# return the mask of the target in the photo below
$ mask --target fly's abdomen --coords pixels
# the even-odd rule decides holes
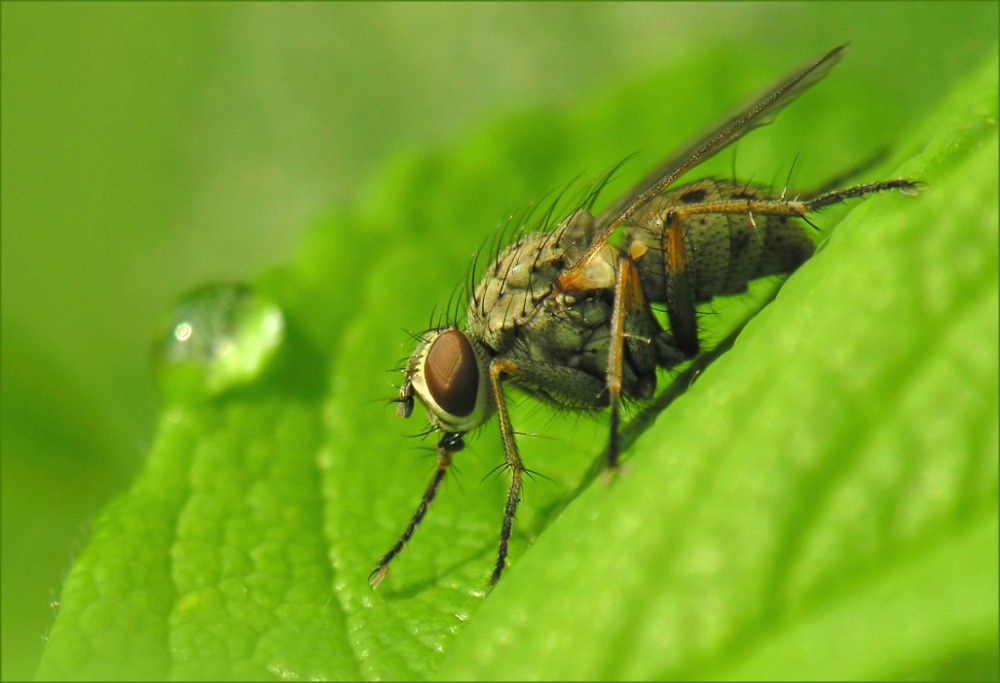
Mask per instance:
[[[716,296],[743,292],[750,281],[765,276],[792,272],[813,254],[815,246],[804,225],[793,218],[778,216],[753,216],[749,213],[731,214],[693,213],[682,220],[685,266],[692,286],[695,303],[706,302]],[[702,180],[659,195],[643,207],[625,229],[625,246],[637,244],[640,248],[631,253],[642,253],[636,260],[647,298],[655,303],[665,301],[668,280],[664,244],[666,219],[671,210],[697,205],[749,199],[774,199],[767,191],[757,186],[714,180]]]

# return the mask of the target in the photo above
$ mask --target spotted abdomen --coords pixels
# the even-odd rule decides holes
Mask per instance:
[[[743,292],[751,280],[770,275],[792,272],[813,254],[815,246],[805,226],[794,218],[743,214],[706,214],[686,216],[683,225],[686,264],[696,303],[703,303],[717,296]],[[678,207],[743,199],[773,199],[766,190],[757,186],[714,180],[702,180],[659,195],[640,209],[625,230],[625,247],[636,243],[643,248],[632,251],[643,254],[635,260],[642,278],[644,292],[650,301],[663,302],[666,296],[666,265],[663,246],[664,222],[669,211]]]

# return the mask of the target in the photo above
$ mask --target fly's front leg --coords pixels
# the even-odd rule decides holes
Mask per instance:
[[[461,434],[453,433],[443,434],[437,448],[437,468],[431,481],[422,497],[417,509],[403,533],[390,550],[380,559],[375,568],[369,576],[369,583],[374,590],[383,581],[389,570],[389,564],[400,554],[422,520],[435,497],[440,486],[452,461],[452,455],[464,447]]]
[[[513,522],[520,499],[521,488],[525,469],[519,453],[502,389],[502,375],[517,376],[517,363],[509,359],[495,359],[490,366],[490,378],[494,401],[497,411],[506,465],[512,476],[504,508],[502,526],[496,563],[490,578],[490,584],[495,585],[506,566],[506,561]]]
[[[506,566],[509,542],[520,496],[525,470],[517,445],[502,389],[503,378],[508,378],[529,391],[544,392],[552,400],[563,405],[581,408],[593,408],[603,405],[604,386],[601,381],[581,371],[566,367],[539,362],[514,360],[509,358],[496,358],[490,365],[489,372],[492,394],[497,413],[504,451],[505,463],[511,474],[511,480],[504,508],[500,539],[496,563],[490,579],[491,586],[497,582]]]

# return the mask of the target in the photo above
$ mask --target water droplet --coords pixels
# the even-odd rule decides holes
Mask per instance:
[[[164,398],[169,403],[214,395],[232,387],[252,381],[268,366],[284,338],[284,316],[276,304],[245,285],[236,283],[223,283],[203,286],[184,297],[175,307],[170,316],[166,334],[158,346],[159,375]]]

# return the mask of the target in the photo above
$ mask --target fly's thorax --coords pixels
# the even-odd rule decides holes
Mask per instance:
[[[407,418],[412,411],[414,393],[425,406],[431,424],[441,431],[455,433],[470,431],[486,421],[492,413],[492,401],[489,390],[489,356],[479,343],[463,331],[453,327],[426,332],[406,365],[404,382],[400,392],[398,414]]]
[[[467,317],[473,335],[480,338],[497,353],[510,347],[518,329],[537,317],[541,307],[549,300],[555,280],[564,269],[582,256],[593,238],[594,218],[588,211],[581,209],[571,214],[553,230],[530,233],[521,237],[501,251],[487,270],[475,291],[469,306]],[[609,283],[613,286],[613,265]],[[604,262],[598,263],[597,267],[605,267]]]
[[[794,219],[780,216],[752,216],[749,212],[732,214],[695,213],[686,217],[682,225],[686,255],[686,266],[697,303],[705,302],[716,296],[743,292],[751,280],[765,276],[792,272],[813,254],[815,246],[804,225]],[[636,259],[647,298],[661,303],[666,297],[667,278],[664,248],[665,221],[672,210],[700,204],[757,199],[779,199],[765,189],[758,186],[715,180],[703,180],[663,193],[646,204],[626,227],[625,245],[638,245],[633,251],[642,255]]]

